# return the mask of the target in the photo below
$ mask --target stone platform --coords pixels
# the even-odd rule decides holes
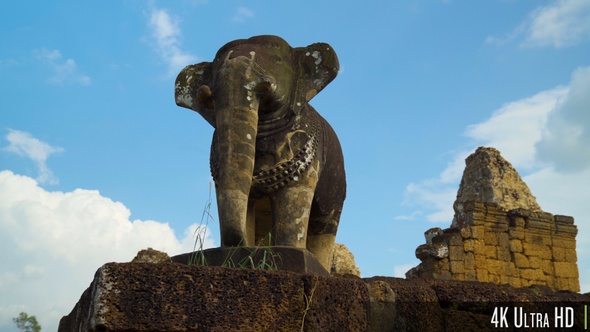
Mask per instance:
[[[314,274],[324,276],[329,276],[329,272],[321,265],[315,256],[305,249],[282,246],[268,246],[266,247],[224,247],[207,249],[179,255],[171,257],[171,260],[176,263],[194,265],[217,266],[234,267],[257,268],[265,270],[275,270],[288,271],[306,274]]]
[[[547,313],[553,326],[555,308],[572,308],[572,316],[567,318],[572,330],[582,330],[584,325],[584,305],[590,303],[590,295],[570,292],[553,292],[547,287],[517,288],[489,283],[419,279],[407,280],[398,278],[378,277],[363,279],[352,277],[326,277],[310,274],[300,274],[287,271],[272,271],[169,263],[109,263],[100,268],[90,286],[83,294],[69,315],[61,319],[58,332],[89,331],[117,332],[134,331],[376,331],[493,331],[492,317],[496,307],[522,307],[525,312]],[[513,331],[514,326],[512,317],[507,317],[511,328],[502,331]],[[542,331],[563,330],[558,328],[547,328]]]

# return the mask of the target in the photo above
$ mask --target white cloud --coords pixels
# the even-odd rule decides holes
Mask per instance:
[[[53,71],[53,76],[48,79],[49,83],[56,85],[72,84],[89,85],[91,81],[90,77],[80,72],[76,63],[73,59],[69,58],[64,60],[60,51],[58,50],[52,50],[43,49],[35,52],[38,59],[48,66]]]
[[[232,21],[239,23],[243,23],[249,19],[253,18],[255,14],[252,10],[246,7],[242,6],[241,6],[237,8],[236,13],[232,19]]]
[[[404,204],[407,205],[415,205],[433,211],[426,214],[426,220],[433,222],[449,222],[453,216],[452,206],[456,195],[457,189],[455,186],[446,184],[437,179],[433,180],[425,180],[419,183],[411,183],[406,186]],[[423,215],[424,211],[413,211],[409,216],[395,216],[394,220],[413,220],[418,216]]]
[[[116,261],[123,262],[131,260],[140,249],[149,247],[166,252],[172,255],[192,251],[196,225],[190,226],[179,240],[169,224],[150,220],[130,220],[130,210],[119,202],[115,202],[94,190],[77,189],[71,192],[45,191],[34,179],[5,170],[0,172],[0,250],[3,254],[0,276],[0,330],[14,324],[10,320],[22,311],[36,315],[44,330],[56,330],[59,319],[70,312],[84,290],[90,283],[97,268],[107,262]],[[204,248],[213,247],[213,242],[208,232],[205,236]]]
[[[402,265],[398,265],[394,266],[393,278],[394,277],[401,278],[405,278],[405,275],[407,271],[416,266],[416,264],[404,264]]]
[[[465,165],[463,160],[479,146],[490,146],[498,149],[502,154],[521,174],[535,196],[540,206],[547,212],[574,216],[579,232],[577,238],[578,261],[580,272],[590,270],[590,224],[587,219],[590,214],[590,192],[587,187],[590,182],[590,115],[587,111],[590,104],[590,68],[580,68],[575,71],[569,85],[541,92],[531,97],[508,103],[497,110],[485,121],[466,127],[465,135],[470,139],[469,148],[457,153],[452,160],[436,179],[429,179],[407,185],[405,203],[412,203],[429,212],[415,211],[414,215],[425,213],[429,221],[451,222],[453,211],[452,206]],[[590,275],[580,273],[580,281],[586,292],[590,291],[587,287],[590,283]],[[407,216],[399,216],[402,220]]]
[[[531,169],[539,166],[534,162],[535,154],[534,145],[541,140],[542,131],[546,124],[549,113],[563,103],[568,93],[568,88],[558,87],[553,89],[541,92],[531,97],[508,103],[494,112],[490,118],[483,122],[468,126],[466,130],[466,136],[481,144],[494,147],[501,151],[502,155],[518,169]]]
[[[590,113],[588,109],[590,105],[590,67],[579,68],[574,72],[568,95],[564,103],[555,108],[549,115],[548,123],[542,133],[542,138],[536,145],[537,156],[542,160],[552,163],[558,170],[569,171],[578,171],[586,169],[590,166]]]
[[[538,8],[533,11],[530,16],[530,23],[525,41],[525,45],[530,46],[545,46],[562,47],[571,46],[590,38],[590,2],[586,0],[559,0],[548,6]]]
[[[30,133],[11,129],[8,129],[9,133],[5,136],[9,143],[9,145],[3,148],[4,151],[15,153],[19,155],[30,159],[36,163],[38,170],[38,174],[37,181],[43,184],[57,184],[58,180],[47,166],[46,161],[49,156],[55,153],[63,152],[65,150],[60,147],[54,147],[33,137]]]
[[[172,76],[178,74],[179,71],[187,65],[197,61],[197,57],[186,52],[182,49],[180,39],[182,35],[179,25],[180,20],[170,15],[166,10],[153,8],[151,12],[150,17],[149,25],[152,31],[152,36],[154,40],[154,47],[157,52],[168,65],[168,75]]]
[[[558,48],[572,46],[590,39],[590,2],[586,0],[557,0],[546,6],[538,7],[531,12],[526,19],[513,30],[503,37],[487,36],[485,43],[501,46],[514,40],[522,38],[521,46],[530,47],[544,47],[549,46]]]

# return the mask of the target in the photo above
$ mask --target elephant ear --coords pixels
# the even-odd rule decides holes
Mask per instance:
[[[294,48],[295,60],[298,66],[296,75],[297,79],[294,93],[292,99],[292,106],[295,113],[299,114],[305,105],[318,93],[335,78],[339,70],[339,63],[336,53],[330,45],[325,43],[315,43],[306,47]]]
[[[209,86],[212,80],[212,62],[202,62],[201,63],[187,66],[181,71],[177,77],[175,85],[175,100],[177,105],[183,107],[196,111],[208,122],[215,128],[215,118],[213,109],[207,108],[197,100],[197,93],[200,87],[204,85]]]

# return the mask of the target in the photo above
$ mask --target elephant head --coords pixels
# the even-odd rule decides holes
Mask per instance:
[[[263,124],[270,124],[299,117],[305,110],[308,102],[336,77],[339,67],[337,56],[329,44],[317,43],[305,47],[293,48],[280,37],[267,35],[232,41],[221,48],[212,62],[205,62],[185,67],[176,78],[175,97],[177,105],[196,111],[215,128],[213,151],[217,158],[218,172],[215,176],[217,200],[219,213],[222,246],[249,245],[246,235],[246,222],[249,196],[255,162],[256,138],[266,130]]]

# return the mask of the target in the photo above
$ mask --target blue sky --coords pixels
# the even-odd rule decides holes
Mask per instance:
[[[293,46],[305,46],[319,41],[331,44],[339,56],[342,72],[311,103],[335,128],[344,150],[348,191],[337,239],[353,252],[364,276],[400,276],[418,263],[413,251],[424,242],[423,232],[432,227],[450,227],[453,203],[466,157],[480,145],[496,147],[519,171],[546,212],[574,216],[578,227],[578,260],[583,291],[590,292],[590,192],[587,188],[590,181],[590,2],[583,0],[553,1],[421,1],[355,2],[339,1],[270,3],[266,1],[125,1],[103,2],[56,1],[50,2],[13,1],[0,12],[0,187],[0,330],[6,329],[21,310],[37,316],[44,329],[55,329],[59,318],[69,312],[91,280],[96,269],[107,261],[129,261],[138,250],[149,246],[175,254],[190,250],[194,242],[192,235],[209,196],[209,148],[213,130],[198,114],[174,105],[173,91],[175,75],[187,64],[211,60],[219,47],[231,40],[263,34],[280,35]],[[210,222],[207,246],[219,246],[217,222]]]

